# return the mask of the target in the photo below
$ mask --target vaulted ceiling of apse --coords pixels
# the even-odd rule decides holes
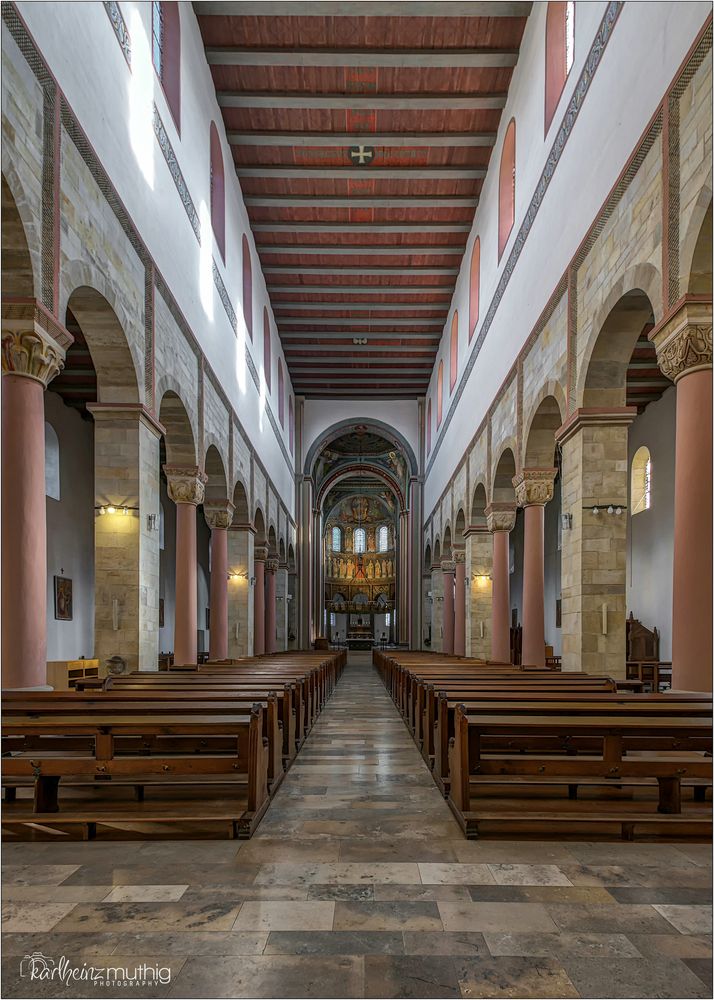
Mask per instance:
[[[195,2],[195,10],[295,392],[305,395],[411,397],[425,394],[495,139],[531,4],[525,3],[271,3]]]

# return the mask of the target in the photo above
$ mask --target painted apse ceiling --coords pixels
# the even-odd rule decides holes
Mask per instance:
[[[402,17],[397,4],[355,3],[193,3],[295,393],[309,396],[417,397],[426,391],[523,36],[531,3],[414,3]]]

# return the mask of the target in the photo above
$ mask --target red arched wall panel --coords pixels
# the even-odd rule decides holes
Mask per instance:
[[[225,262],[225,183],[223,159],[220,141],[217,128],[214,122],[211,122],[210,131],[210,205],[212,229],[222,258]]]
[[[480,281],[480,238],[476,237],[471,256],[470,277],[469,302],[469,317],[468,340],[470,342],[475,332],[479,317]]]
[[[249,244],[245,233],[242,238],[242,302],[244,319],[251,341],[253,337],[252,303],[252,269]]]
[[[513,227],[515,215],[515,165],[516,143],[516,129],[515,120],[511,119],[506,131],[502,150],[499,174],[499,216],[498,239],[498,255],[499,261]]]

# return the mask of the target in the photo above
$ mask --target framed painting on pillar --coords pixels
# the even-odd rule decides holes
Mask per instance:
[[[71,621],[73,618],[73,585],[71,579],[59,576],[54,576],[54,590],[55,620]]]

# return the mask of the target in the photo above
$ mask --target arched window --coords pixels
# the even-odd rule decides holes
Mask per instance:
[[[244,321],[252,342],[253,336],[252,303],[252,269],[249,245],[246,235],[244,234],[242,240],[242,300]]]
[[[498,238],[498,258],[500,259],[507,243],[514,223],[515,213],[515,168],[516,134],[515,120],[511,119],[505,134],[501,158],[499,174],[499,215]]]
[[[45,422],[45,490],[46,496],[58,501],[60,500],[60,450],[59,441],[56,431],[50,423]]]
[[[432,408],[431,397],[427,403],[426,426],[426,447],[427,455],[430,453],[432,440]]]
[[[263,351],[263,362],[264,372],[268,393],[271,393],[272,381],[272,363],[270,323],[267,308],[264,306],[263,321],[264,336]]]
[[[458,373],[458,311],[455,311],[452,319],[450,339],[450,392],[453,392],[455,386],[457,381]]]
[[[470,344],[470,342],[475,332],[479,317],[480,277],[480,238],[477,237],[474,244],[471,258],[470,275],[469,298],[469,320],[468,339]]]
[[[172,118],[180,135],[181,126],[180,121],[181,96],[180,81],[181,55],[179,2],[152,2],[152,57],[154,66],[166,98]]]
[[[331,541],[332,545],[332,550],[336,552],[342,551],[342,532],[340,526],[334,526],[332,529],[332,537]]]
[[[385,552],[389,550],[389,533],[387,525],[381,525],[378,530],[378,552]]]
[[[210,132],[210,205],[212,229],[222,258],[225,262],[225,184],[223,159],[219,135],[215,123],[211,121]]]
[[[630,499],[632,516],[651,508],[652,504],[652,466],[650,453],[648,447],[642,446],[634,453],[631,470],[631,495]]]
[[[353,531],[353,551],[356,553],[364,553],[366,548],[366,533],[364,528],[358,527]]]
[[[438,367],[437,382],[437,413],[436,422],[437,430],[440,426],[442,421],[443,409],[443,368],[444,370],[443,360],[441,360]]]
[[[294,409],[292,396],[289,399],[289,441],[290,453],[294,454]]]
[[[278,359],[277,366],[278,390],[278,414],[281,427],[284,428],[285,410],[284,387],[284,377],[282,363],[280,359]]]
[[[574,59],[574,28],[575,6],[574,2],[554,2],[547,4],[545,40],[545,134],[550,127]]]

